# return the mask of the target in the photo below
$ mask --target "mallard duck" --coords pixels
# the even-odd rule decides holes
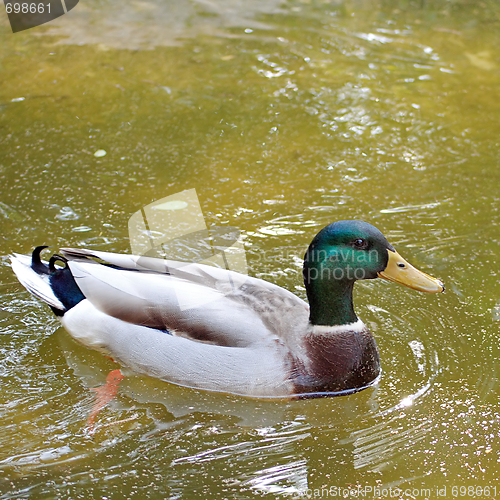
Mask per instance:
[[[85,346],[99,350],[134,372],[189,387],[255,397],[312,397],[353,393],[377,383],[380,371],[379,353],[373,336],[353,309],[353,287],[356,280],[382,278],[425,292],[441,292],[445,288],[440,281],[414,268],[399,255],[378,229],[363,221],[338,221],[323,228],[312,241],[304,257],[303,275],[309,304],[288,291],[266,281],[211,266],[81,249],[61,249],[61,255],[53,255],[47,264],[41,260],[40,253],[45,247],[36,247],[31,257],[15,254],[11,258],[13,271],[27,290],[50,306],[72,337]]]

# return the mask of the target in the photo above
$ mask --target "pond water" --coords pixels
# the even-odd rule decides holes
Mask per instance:
[[[0,498],[242,498],[291,496],[353,497],[360,491],[373,498],[459,498],[500,497],[499,319],[500,111],[500,4],[492,1],[316,0],[179,2],[86,0],[56,22],[12,35],[5,15],[0,13],[0,431]],[[322,226],[339,219],[362,219],[377,226],[409,262],[446,283],[446,293],[428,296],[378,279],[356,284],[356,312],[375,333],[384,369],[379,385],[351,396],[300,401],[264,401],[187,389],[143,377],[126,377],[116,399],[97,417],[95,434],[85,431],[96,388],[115,367],[110,360],[73,342],[45,305],[32,298],[16,281],[7,258],[11,252],[28,253],[36,245],[83,247],[129,253],[128,222],[131,215],[155,200],[195,187],[207,224],[237,227],[243,234],[249,274],[277,283],[305,298],[300,262],[310,240]]]

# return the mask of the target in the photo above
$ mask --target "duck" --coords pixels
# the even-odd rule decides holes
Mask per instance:
[[[331,223],[319,231],[305,253],[302,273],[308,301],[287,290],[264,280],[205,264],[76,248],[63,248],[46,262],[41,259],[41,253],[47,246],[37,246],[30,256],[15,253],[11,257],[11,266],[19,281],[29,292],[49,306],[67,331],[76,341],[113,359],[125,370],[191,388],[258,398],[306,398],[352,394],[377,384],[381,373],[380,357],[375,338],[355,312],[353,304],[353,289],[356,281],[382,278],[422,292],[433,293],[445,291],[441,281],[415,268],[401,256],[378,229],[364,221],[346,220]]]

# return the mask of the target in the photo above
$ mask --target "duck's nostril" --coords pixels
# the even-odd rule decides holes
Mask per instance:
[[[398,267],[403,268],[405,268],[406,267],[404,263],[398,263]]]

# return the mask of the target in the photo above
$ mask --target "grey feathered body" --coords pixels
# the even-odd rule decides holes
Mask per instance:
[[[379,372],[378,352],[372,335],[360,321],[350,325],[317,328],[309,324],[309,305],[290,292],[265,281],[209,266],[75,249],[66,249],[61,253],[68,259],[67,266],[84,298],[68,308],[51,288],[51,274],[41,274],[33,269],[30,257],[15,255],[12,259],[12,266],[22,284],[32,293],[52,307],[69,333],[82,344],[103,352],[134,371],[185,386],[257,397],[280,397],[300,394],[321,395],[357,391],[375,382]],[[101,259],[107,265],[97,262],[93,258]]]

